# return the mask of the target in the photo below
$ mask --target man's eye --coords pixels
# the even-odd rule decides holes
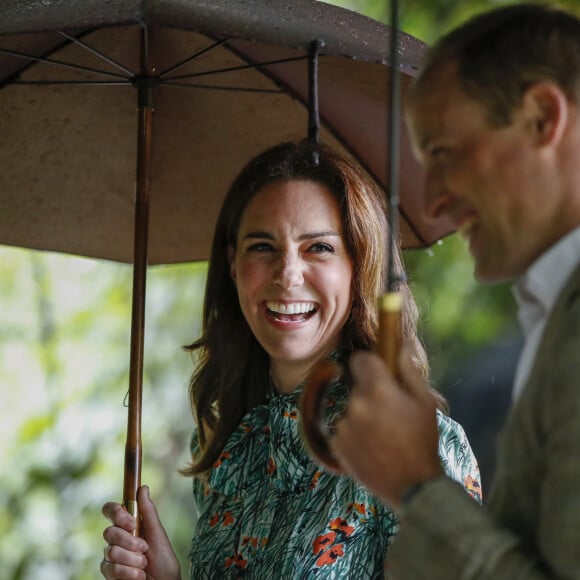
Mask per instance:
[[[448,147],[442,146],[436,146],[432,148],[431,148],[429,153],[432,159],[439,161],[443,160],[448,156],[449,152],[449,151]]]
[[[315,253],[334,252],[334,248],[330,245],[326,243],[320,242],[314,244],[309,247],[309,251]]]

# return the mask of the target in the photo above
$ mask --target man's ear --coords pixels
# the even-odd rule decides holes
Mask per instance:
[[[570,104],[564,92],[558,85],[548,82],[539,82],[530,86],[526,91],[523,98],[523,108],[530,131],[536,145],[540,146],[555,145],[559,143],[563,136],[568,122]]]
[[[229,263],[230,269],[230,276],[235,284],[236,280],[235,259],[235,249],[231,243],[227,247],[227,258]]]

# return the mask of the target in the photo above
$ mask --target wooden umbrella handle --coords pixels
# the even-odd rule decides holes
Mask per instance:
[[[376,350],[378,355],[382,358],[393,375],[397,378],[399,377],[399,358],[401,347],[401,324],[402,294],[399,292],[388,292],[379,297],[378,310],[378,329]]]
[[[303,434],[312,456],[320,463],[333,471],[342,472],[340,465],[331,452],[328,445],[328,433],[324,423],[323,404],[326,391],[333,382],[342,375],[342,371],[338,364],[333,361],[325,360],[316,367],[305,384],[300,403],[302,430]]]
[[[300,403],[302,430],[307,444],[311,453],[318,462],[335,472],[342,472],[342,468],[329,449],[328,440],[328,431],[324,425],[323,406],[325,394],[332,382],[345,374],[337,364],[331,361],[325,361],[317,366],[305,384]],[[401,330],[400,326],[402,302],[402,295],[398,292],[387,292],[379,298],[378,309],[379,326],[376,350],[395,376],[399,376],[399,356],[401,345]]]

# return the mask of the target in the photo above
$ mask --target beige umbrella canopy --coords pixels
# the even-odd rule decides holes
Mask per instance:
[[[387,179],[387,75],[390,28],[352,12],[312,0],[273,1],[267,0],[8,0],[3,4],[0,30],[0,243],[134,263],[134,281],[125,504],[133,510],[140,474],[140,418],[146,264],[193,261],[207,258],[216,216],[229,183],[250,157],[281,140],[305,138],[308,124],[309,80],[309,47],[319,38],[324,44],[317,62],[321,140],[353,155],[384,185]],[[400,188],[401,238],[406,247],[427,245],[451,231],[449,223],[427,224],[421,216],[423,174],[413,159],[403,131],[400,155]],[[410,36],[400,35],[400,76],[403,89],[417,69],[425,45]]]
[[[133,258],[134,185],[137,150],[137,92],[133,81],[140,71],[140,33],[146,27],[153,89],[151,200],[149,263],[182,262],[207,258],[215,217],[229,183],[247,159],[280,140],[306,137],[308,86],[306,50],[311,41],[320,38],[326,43],[319,61],[319,103],[322,126],[321,139],[353,154],[383,184],[386,180],[387,77],[388,27],[347,10],[314,1],[198,0],[83,0],[7,0],[0,23],[0,243],[130,262]],[[404,246],[427,245],[450,231],[448,224],[427,224],[421,216],[422,176],[403,135],[401,158],[401,233]],[[412,37],[402,35],[401,64],[403,87],[417,68],[424,46]],[[86,67],[58,66],[54,61]],[[58,84],[22,84],[50,81]]]

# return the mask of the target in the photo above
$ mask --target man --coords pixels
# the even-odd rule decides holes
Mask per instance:
[[[402,524],[389,556],[389,571],[395,579],[527,580],[580,578],[580,211],[580,21],[576,16],[538,5],[517,5],[481,15],[444,38],[432,51],[409,99],[407,120],[417,156],[427,170],[426,211],[432,216],[449,215],[468,242],[478,280],[486,282],[515,279],[515,292],[526,341],[516,375],[512,407],[499,443],[497,472],[486,509],[478,507],[459,486],[443,475],[437,459],[437,437],[433,403],[421,378],[402,360],[401,379],[396,382],[379,359],[370,353],[360,353],[352,359],[352,372],[357,385],[348,412],[329,445],[345,470],[398,511]]]

